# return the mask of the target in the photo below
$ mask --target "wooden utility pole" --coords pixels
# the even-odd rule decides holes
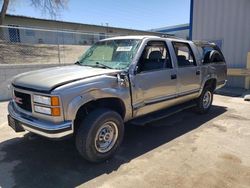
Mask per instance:
[[[1,11],[0,20],[0,25],[3,25],[5,17],[9,3],[9,0],[4,0],[3,3]]]

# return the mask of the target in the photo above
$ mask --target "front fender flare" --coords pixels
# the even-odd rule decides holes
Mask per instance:
[[[115,93],[109,93],[102,90],[93,90],[76,97],[73,99],[71,101],[66,109],[66,119],[68,119],[74,121],[76,117],[78,110],[85,104],[89,102],[104,98],[116,98],[121,100],[124,104],[126,110],[129,108],[127,108],[129,104],[121,97],[118,95],[113,94]],[[128,114],[132,112],[128,111]]]

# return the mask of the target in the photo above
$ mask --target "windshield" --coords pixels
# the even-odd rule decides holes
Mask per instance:
[[[139,46],[141,40],[129,39],[124,39],[120,40],[112,40],[102,41],[98,42],[88,49],[84,55],[80,58],[79,63],[81,65],[86,66],[90,66],[103,68],[118,69],[123,70],[128,68]]]

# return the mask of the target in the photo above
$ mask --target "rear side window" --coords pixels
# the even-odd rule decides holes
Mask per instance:
[[[178,63],[178,67],[183,67],[196,66],[196,64],[194,56],[192,51],[189,45],[190,44],[179,42],[173,42],[173,46],[175,51]]]

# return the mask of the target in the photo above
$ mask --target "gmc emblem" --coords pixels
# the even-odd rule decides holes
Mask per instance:
[[[14,101],[19,104],[23,104],[22,100],[23,99],[15,96],[14,97]]]

